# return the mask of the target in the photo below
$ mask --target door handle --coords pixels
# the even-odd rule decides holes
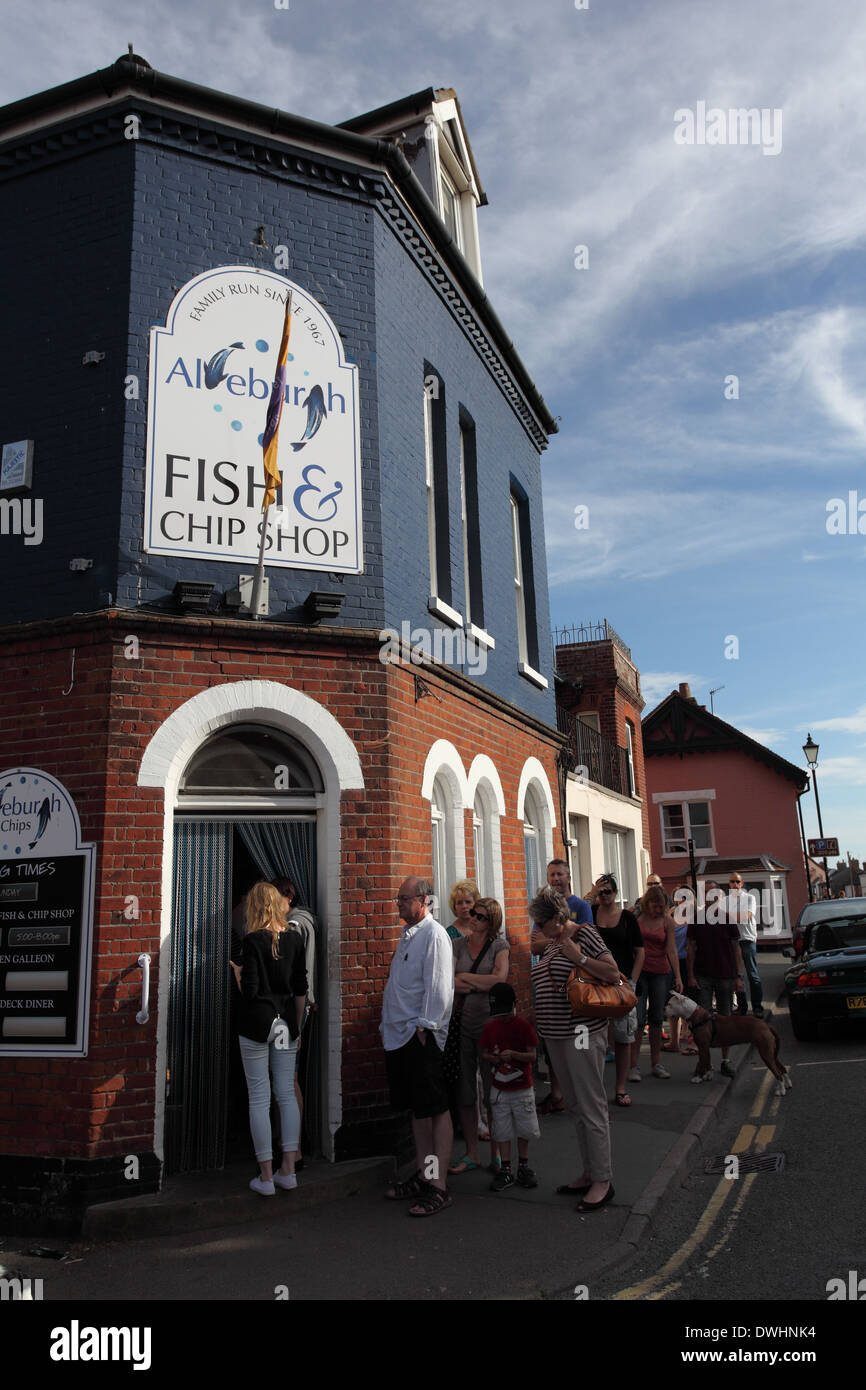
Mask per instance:
[[[146,1024],[149,1020],[149,996],[150,974],[150,954],[143,953],[138,956],[137,964],[142,970],[142,985],[141,1008],[136,1015],[136,1022],[140,1025]]]

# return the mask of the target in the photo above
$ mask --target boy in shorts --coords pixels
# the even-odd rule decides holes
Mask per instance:
[[[501,1191],[517,1183],[526,1189],[538,1186],[536,1174],[528,1165],[528,1140],[539,1136],[532,1076],[532,1065],[535,1060],[538,1039],[534,1029],[526,1020],[515,1016],[515,992],[505,981],[491,987],[488,995],[491,1019],[484,1027],[480,1039],[480,1054],[492,1068],[490,1103],[492,1119],[492,1137],[499,1146],[501,1169],[491,1182],[491,1191]],[[512,1127],[516,1128],[518,1139],[518,1171],[515,1179],[511,1170],[511,1149]]]

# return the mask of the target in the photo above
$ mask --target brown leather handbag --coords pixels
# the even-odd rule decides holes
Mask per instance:
[[[580,974],[580,967],[575,967],[565,984],[573,1014],[577,1016],[617,1019],[625,1017],[636,1005],[638,999],[622,976],[616,982],[606,983]]]
[[[559,994],[567,992],[573,1014],[577,1016],[617,1019],[625,1017],[636,1006],[637,998],[623,978],[609,984],[580,974],[580,967],[574,967],[564,985],[559,988],[555,985],[548,961],[545,962],[551,983]]]

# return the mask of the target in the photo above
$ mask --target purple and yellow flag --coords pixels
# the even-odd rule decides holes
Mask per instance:
[[[290,289],[287,294],[284,322],[275,378],[268,407],[265,430],[263,436],[263,456],[266,487],[263,502],[263,513],[275,502],[276,489],[281,483],[281,476],[277,466],[278,439],[280,422],[285,393],[287,372],[288,346],[291,328],[291,313],[292,295]]]

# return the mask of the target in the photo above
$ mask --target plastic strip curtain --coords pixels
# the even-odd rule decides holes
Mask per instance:
[[[316,827],[312,821],[273,820],[265,822],[237,822],[236,829],[262,876],[268,880],[285,876],[291,879],[298,893],[298,904],[316,914]],[[323,943],[322,930],[316,917],[315,928],[315,995],[319,1009],[310,1016],[299,1066],[299,1079],[304,1099],[303,1126],[305,1147],[320,1152],[322,1112],[321,1021],[324,1017],[321,984],[323,977]]]
[[[177,821],[174,828],[174,877],[170,999],[166,1131],[166,1171],[181,1172],[223,1167],[228,1075],[231,896],[231,824],[217,822]]]

